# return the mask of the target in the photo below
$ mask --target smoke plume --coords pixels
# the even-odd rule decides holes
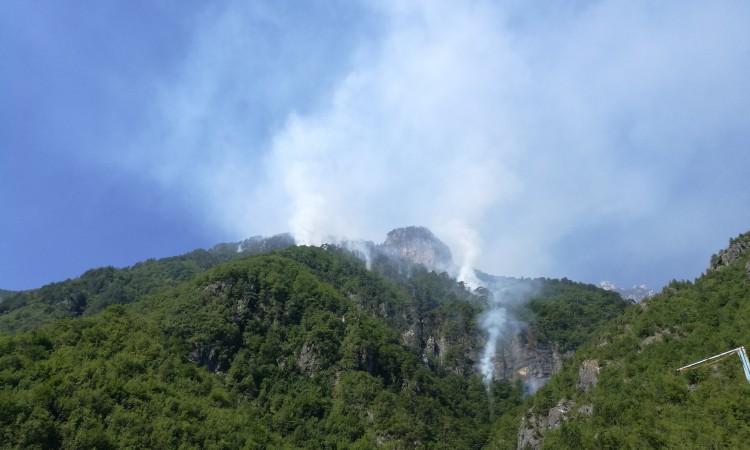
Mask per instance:
[[[660,2],[607,0],[581,3],[551,2],[543,9],[524,2],[395,1],[358,3],[369,31],[348,41],[335,35],[322,36],[323,48],[337,47],[342,55],[328,68],[319,63],[327,53],[316,46],[316,36],[298,36],[296,41],[284,42],[285,16],[272,8],[231,3],[206,19],[184,66],[183,77],[164,87],[158,114],[159,145],[142,145],[150,152],[158,146],[153,174],[205,207],[211,218],[236,237],[289,230],[300,244],[379,239],[387,230],[407,224],[426,224],[453,249],[459,279],[472,287],[484,285],[473,271],[474,266],[505,275],[571,276],[592,281],[612,278],[606,267],[620,275],[629,258],[638,267],[664,253],[682,261],[677,248],[693,248],[727,211],[739,208],[683,194],[695,178],[711,176],[715,155],[749,143],[750,69],[750,6],[737,2]],[[494,295],[481,323],[489,337],[479,365],[486,381],[492,380],[497,343],[509,322],[506,305],[518,297],[503,286],[488,286]],[[263,118],[251,113],[263,101],[265,88],[275,93],[266,102],[295,98]],[[283,62],[266,67],[254,57],[277,53]],[[640,271],[639,278],[615,281],[661,283]],[[745,174],[729,172],[723,179],[743,184]],[[281,39],[277,48],[262,45],[269,33]]]
[[[748,152],[735,150],[749,144],[750,66],[750,5],[740,2],[658,2],[609,0],[579,3],[551,2],[543,8],[525,2],[439,1],[342,3],[337,6],[356,25],[315,28],[315,20],[328,24],[320,15],[293,19],[274,4],[230,2],[206,15],[195,27],[197,37],[176,76],[165,81],[153,115],[154,129],[142,137],[128,157],[134,170],[156,176],[211,224],[234,238],[290,230],[299,242],[317,244],[330,237],[376,240],[391,228],[413,223],[426,225],[448,242],[460,267],[460,277],[470,285],[477,285],[472,266],[508,275],[567,276],[594,282],[619,276],[618,284],[645,282],[656,286],[678,273],[700,271],[684,261],[703,261],[684,252],[717,247],[709,240],[735,233],[716,229],[717,223],[733,228],[750,200],[747,193],[719,203],[709,191],[683,194],[695,179],[711,179],[720,166],[722,186],[743,185]],[[660,261],[659,270],[643,267],[644,261]],[[733,158],[734,165],[719,165],[722,159]]]

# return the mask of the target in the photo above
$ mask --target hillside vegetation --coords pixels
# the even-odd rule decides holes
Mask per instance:
[[[400,295],[389,295],[388,283],[376,276],[366,280],[348,280],[358,292],[386,293],[382,297],[357,299],[340,284],[338,288],[317,276],[311,269],[290,257],[306,260],[317,266],[345,261],[325,250],[300,248],[287,255],[265,255],[224,264],[191,281],[128,306],[113,306],[95,317],[62,320],[37,330],[0,338],[0,442],[9,447],[32,448],[68,447],[81,448],[135,447],[142,448],[229,448],[281,446],[315,448],[382,444],[400,448],[424,446],[470,448],[486,443],[493,415],[520,401],[520,388],[497,382],[490,400],[479,377],[431,370],[402,342],[398,333],[369,311],[371,302],[402,308]]]
[[[750,233],[732,240],[730,247],[714,257],[711,269],[694,282],[673,281],[658,295],[641,304],[633,306],[590,339],[552,380],[518,410],[522,418],[506,416],[499,422],[492,443],[495,448],[516,448],[518,438],[531,448],[723,448],[746,448],[750,438],[750,384],[746,381],[738,357],[733,356],[711,366],[678,373],[676,369],[689,363],[750,343],[750,241]]]
[[[143,263],[127,269],[106,268],[89,271],[80,278],[24,293],[18,305],[9,307],[1,320],[16,334],[0,336],[0,441],[10,448],[112,448],[116,447],[161,448],[371,447],[400,448],[480,448],[488,442],[496,419],[522,402],[522,384],[496,380],[489,391],[476,372],[476,356],[485,341],[477,322],[487,299],[469,292],[449,277],[414,266],[407,275],[389,270],[384,260],[369,271],[361,260],[338,248],[292,247],[269,254],[249,257],[234,253],[195,252],[181,257]],[[527,313],[545,324],[565,302],[595,305],[610,294],[590,286],[566,282],[549,292],[551,310],[534,306]],[[625,304],[614,296],[615,305],[607,314],[616,315]],[[13,327],[19,316],[33,319]],[[19,315],[32,310],[38,315]]]
[[[220,244],[209,250],[196,250],[183,255],[155,260],[150,259],[122,269],[106,267],[89,270],[77,278],[47,285],[39,289],[10,293],[0,305],[0,332],[14,332],[32,329],[40,325],[64,318],[97,314],[110,305],[131,303],[146,295],[177,285],[218,264],[235,259],[272,251],[294,245],[290,235],[282,234],[266,238],[257,236],[238,243]]]

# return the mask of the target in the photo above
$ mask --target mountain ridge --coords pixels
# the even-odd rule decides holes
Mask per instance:
[[[0,396],[10,413],[0,417],[0,439],[22,447],[95,446],[131,445],[144,447],[190,445],[222,448],[282,446],[317,448],[322,446],[420,448],[428,447],[477,448],[488,442],[493,419],[512,409],[562,367],[562,363],[601,324],[620,314],[627,304],[617,294],[571,280],[517,279],[480,274],[491,289],[531,286],[528,298],[503,298],[516,323],[502,336],[492,360],[495,376],[482,378],[479,363],[490,339],[482,323],[495,294],[487,288],[472,291],[446,273],[429,269],[417,252],[373,252],[368,260],[347,244],[313,247],[292,245],[288,234],[269,238],[254,238],[159,260],[148,260],[124,269],[108,267],[89,270],[79,278],[16,294],[0,304],[0,328],[15,335],[0,333]],[[142,417],[157,417],[161,432],[150,428]],[[182,419],[187,432],[174,431]],[[184,387],[187,398],[169,384]],[[211,422],[216,432],[199,428]],[[437,254],[428,246],[425,255]]]
[[[0,301],[4,300],[3,299],[8,297],[14,294],[16,292],[8,290],[0,289]]]
[[[620,287],[609,281],[602,281],[597,285],[603,289],[616,292],[622,296],[623,298],[631,300],[635,302],[639,302],[656,294],[655,290],[650,288],[645,284],[637,284],[627,288]]]
[[[384,323],[383,314],[396,321],[420,310],[412,310],[407,292],[390,286],[391,282],[364,268],[363,263],[334,248],[293,247],[273,253],[245,257],[225,262],[185,282],[124,305],[113,305],[97,315],[59,321],[13,336],[0,336],[0,360],[4,414],[0,414],[0,440],[22,447],[99,447],[125,446],[166,448],[192,445],[205,448],[270,447],[392,446],[397,448],[435,446],[474,448],[487,440],[491,416],[486,388],[481,379],[470,371],[459,373],[425,363],[394,328]],[[497,382],[493,385],[494,407],[498,413],[519,400],[521,391],[509,383]],[[470,306],[460,299],[441,298],[429,308],[460,308]],[[465,354],[442,355],[460,365]],[[460,335],[461,321],[455,321],[451,328]]]
[[[537,394],[526,401],[515,413],[504,417],[499,421],[490,446],[494,448],[571,448],[744,448],[750,436],[750,389],[737,358],[731,358],[710,367],[679,373],[675,369],[688,363],[750,343],[750,253],[746,244],[750,234],[745,233],[735,238],[712,258],[708,271],[693,281],[672,281],[660,293],[633,306],[592,335]]]
[[[399,330],[410,347],[419,352],[423,362],[463,373],[475,372],[480,350],[487,344],[485,333],[478,325],[465,332],[465,337],[457,340],[450,336],[451,316],[432,312],[441,298],[461,299],[472,311],[453,310],[460,317],[468,313],[471,320],[479,321],[492,293],[480,290],[474,293],[454,282],[446,272],[436,273],[435,255],[444,266],[448,264],[449,248],[424,227],[406,227],[392,230],[383,244],[364,248],[368,255],[362,256],[362,246],[345,242],[340,246],[323,246],[332,251],[343,251],[367,262],[368,269],[410,290],[412,310],[408,319],[394,320],[398,313],[385,304],[379,304],[383,311],[370,310]],[[105,268],[88,270],[81,278],[53,284],[14,296],[0,306],[0,331],[16,332],[64,318],[95,315],[112,304],[125,304],[188,280],[220,264],[254,255],[275,252],[297,259],[305,253],[287,233],[265,238],[255,237],[236,243],[219,244],[208,250],[197,250],[180,256],[141,262],[125,269]],[[521,380],[534,388],[543,384],[558,369],[570,350],[580,344],[580,337],[588,334],[603,320],[619,313],[625,306],[616,298],[590,285],[570,283],[557,284],[551,279],[517,279],[478,273],[488,286],[502,285],[507,309],[513,320],[499,339],[499,354],[490,361],[499,379]],[[335,264],[329,264],[313,270],[323,279],[342,283],[343,276],[335,274]],[[465,354],[464,363],[455,366],[447,356],[454,352]],[[555,325],[550,317],[562,317],[572,327],[566,331]],[[506,294],[510,285],[524,296],[513,299]],[[368,271],[356,269],[357,276],[365,280],[370,276]],[[312,268],[314,259],[299,260]],[[379,294],[368,290],[367,295],[376,298]],[[573,315],[565,313],[570,307],[576,308]],[[588,315],[595,320],[582,319]],[[351,265],[346,274],[354,270]]]

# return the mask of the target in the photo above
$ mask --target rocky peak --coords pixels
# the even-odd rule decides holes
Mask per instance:
[[[452,257],[451,252],[448,246],[437,238],[430,230],[424,227],[413,226],[398,228],[388,232],[385,242],[380,246],[387,254],[401,258],[414,264],[419,264],[431,269],[446,270],[452,266]]]
[[[609,281],[601,281],[598,286],[604,290],[613,291],[619,293],[622,298],[631,300],[635,302],[640,302],[655,295],[656,291],[650,288],[645,284],[638,284],[628,288],[622,288]]]
[[[729,246],[718,253],[712,256],[709,271],[718,270],[729,265],[745,256],[750,250],[750,232],[746,232],[730,240]]]

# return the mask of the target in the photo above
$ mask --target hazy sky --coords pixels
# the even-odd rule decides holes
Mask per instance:
[[[0,11],[0,279],[0,288],[22,289],[78,275],[92,266],[127,264],[255,235],[292,231],[301,242],[319,243],[331,236],[380,240],[391,227],[426,224],[451,246],[458,261],[496,274],[562,277],[591,282],[610,280],[622,285],[645,282],[657,288],[672,278],[692,279],[706,267],[710,255],[750,224],[750,4],[745,1],[422,1],[126,1],[69,2],[10,0]]]

